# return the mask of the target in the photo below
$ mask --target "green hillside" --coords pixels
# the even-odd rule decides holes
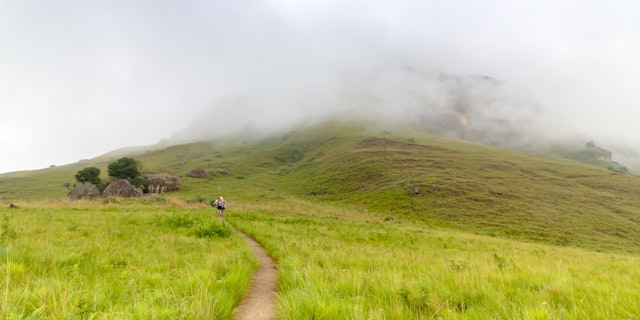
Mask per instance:
[[[183,189],[173,195],[188,201],[197,201],[223,195],[232,202],[257,203],[295,199],[321,203],[348,210],[367,212],[373,218],[390,221],[410,220],[423,222],[430,226],[460,229],[467,232],[604,251],[640,253],[640,179],[596,167],[542,155],[522,153],[442,138],[394,125],[333,122],[279,134],[257,141],[244,138],[225,139],[181,145],[129,154],[142,162],[144,172],[168,172],[184,176]],[[68,191],[61,185],[67,181],[72,182],[74,174],[83,167],[97,166],[106,179],[106,165],[117,157],[107,156],[49,169],[0,175],[0,198],[5,204],[64,198]],[[211,174],[207,179],[187,178],[187,173],[193,168],[203,168]]]

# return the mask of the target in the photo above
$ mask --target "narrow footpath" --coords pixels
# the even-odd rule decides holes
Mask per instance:
[[[278,272],[277,265],[273,259],[269,256],[264,248],[257,242],[244,233],[238,231],[245,239],[247,243],[251,248],[260,265],[260,269],[253,274],[249,291],[243,300],[235,310],[234,315],[236,320],[270,320],[275,319],[275,306]]]

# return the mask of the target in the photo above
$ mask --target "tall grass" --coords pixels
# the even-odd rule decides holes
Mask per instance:
[[[377,219],[364,215],[315,210],[310,205],[303,212],[267,206],[263,209],[248,209],[227,216],[229,220],[261,241],[280,263],[281,273],[279,280],[280,293],[278,303],[281,319],[632,319],[640,314],[640,285],[637,280],[640,275],[640,261],[638,257],[603,253],[545,245],[520,242],[427,227],[420,222]]]
[[[18,210],[0,210],[11,219],[8,224],[13,236],[4,243],[0,265],[2,293],[0,307],[0,319],[229,319],[235,306],[243,295],[257,263],[241,237],[235,233],[215,234],[197,234],[197,227],[231,231],[219,222],[211,212],[201,207],[178,207],[144,204],[133,200],[119,203],[37,203],[24,205]],[[179,225],[167,223],[176,217],[193,224]]]

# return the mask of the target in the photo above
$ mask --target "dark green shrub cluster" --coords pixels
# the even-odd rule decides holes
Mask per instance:
[[[624,166],[620,165],[611,165],[607,167],[607,169],[614,172],[621,173],[625,174],[628,173],[628,168]]]
[[[284,163],[292,163],[300,161],[303,157],[304,153],[298,149],[294,147],[288,147],[278,152],[274,157],[277,160]]]
[[[87,167],[80,170],[76,173],[75,178],[77,182],[82,183],[88,182],[92,184],[98,188],[101,192],[104,188],[104,186],[100,178],[100,169],[93,167]]]
[[[138,161],[132,158],[124,157],[113,162],[108,165],[108,174],[111,178],[116,179],[127,179],[133,185],[139,188],[144,188],[143,179],[141,175],[141,170],[142,164]]]

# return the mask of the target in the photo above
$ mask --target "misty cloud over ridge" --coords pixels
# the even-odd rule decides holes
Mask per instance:
[[[290,130],[296,125],[323,121],[330,118],[352,120],[364,119],[393,121],[406,124],[426,131],[459,137],[480,142],[514,146],[522,146],[541,139],[550,129],[542,127],[547,121],[537,102],[525,90],[490,77],[477,75],[453,75],[414,67],[385,65],[361,70],[351,69],[336,73],[334,79],[327,79],[327,83],[316,83],[316,87],[297,90],[263,92],[253,95],[233,96],[220,100],[207,112],[201,115],[188,129],[176,134],[169,141],[174,143],[204,140],[227,134],[240,134],[265,133],[277,130]]]
[[[546,131],[565,130],[583,134],[605,146],[609,141],[630,147],[639,143],[637,121],[640,98],[636,88],[640,75],[640,25],[636,16],[640,3],[625,1],[570,0],[566,1],[438,1],[404,0],[392,1],[326,0],[320,1],[264,0],[242,1],[64,1],[25,0],[0,2],[0,148],[13,152],[0,161],[0,172],[68,163],[131,145],[149,145],[197,125],[198,120],[210,124],[209,111],[221,109],[228,121],[218,128],[275,127],[339,112],[368,112],[390,117],[412,117],[416,111],[428,114],[420,103],[436,106],[461,103],[447,100],[446,90],[478,84],[477,88],[464,90],[476,104],[495,93],[489,114],[468,115],[470,125],[479,123],[471,120],[501,113],[513,121],[534,109],[530,124],[521,128],[548,126]],[[448,74],[450,85],[416,79],[436,77]],[[471,75],[486,75],[508,85],[500,87]],[[415,68],[415,75],[406,75],[403,67]]]

